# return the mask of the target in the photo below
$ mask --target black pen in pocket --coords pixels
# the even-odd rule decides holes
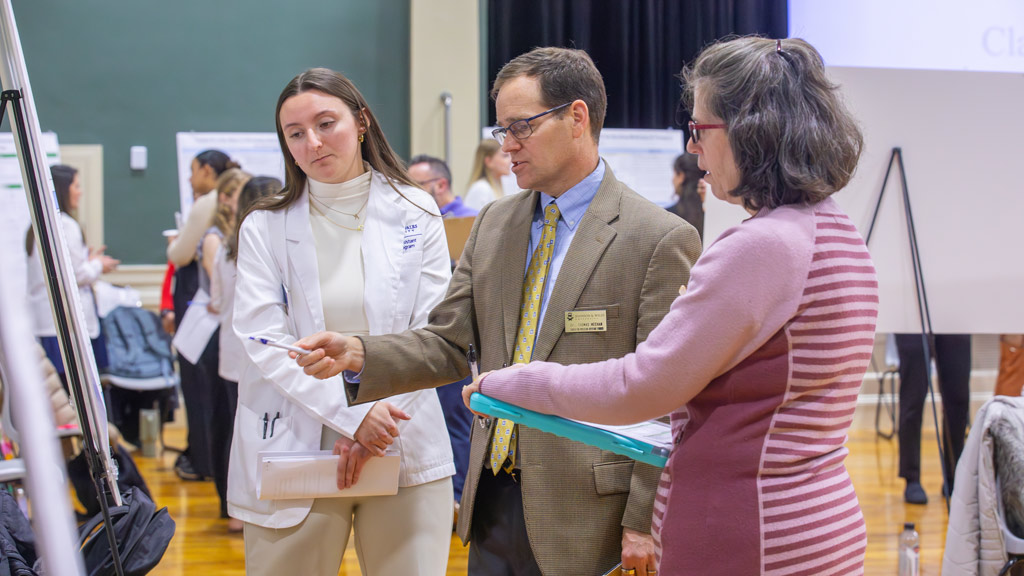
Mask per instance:
[[[274,426],[276,422],[280,417],[280,412],[278,411],[273,419],[271,420],[270,425],[270,437],[272,438],[274,434]]]

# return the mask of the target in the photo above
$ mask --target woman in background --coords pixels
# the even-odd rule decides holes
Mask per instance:
[[[325,328],[350,335],[393,333],[425,325],[429,311],[442,299],[450,278],[449,258],[442,221],[432,198],[411,181],[363,96],[345,76],[327,69],[313,68],[294,77],[279,96],[275,117],[287,175],[283,193],[257,202],[242,219],[237,242],[237,276],[233,325],[248,358],[240,379],[229,478],[229,512],[244,522],[247,573],[336,576],[352,530],[362,574],[373,576],[409,574],[444,575],[451,539],[453,458],[438,398],[432,390],[400,395],[371,405],[349,406],[342,385],[328,389],[297,366],[286,351],[250,340],[256,338],[286,344]],[[398,490],[394,495],[277,500],[258,499],[256,473],[260,451],[297,452],[331,450],[339,456],[337,486],[342,489],[355,485],[363,464],[389,447],[399,453]]]
[[[469,180],[471,184],[465,195],[464,205],[479,211],[487,204],[504,196],[501,178],[511,173],[511,158],[509,154],[502,151],[501,146],[495,139],[485,139],[479,144],[475,155],[472,172]]]
[[[667,209],[675,213],[695,227],[703,242],[704,209],[703,205],[706,187],[703,181],[704,173],[698,166],[698,157],[694,154],[686,152],[677,157],[673,164],[673,186],[678,201]]]
[[[78,170],[68,165],[55,165],[50,168],[60,212],[59,219],[71,259],[72,270],[79,290],[79,298],[98,369],[103,369],[107,366],[106,349],[100,337],[100,326],[92,286],[102,275],[116,269],[120,262],[104,253],[106,246],[95,249],[87,247],[82,229],[72,214],[78,210],[82,193]],[[31,226],[26,235],[27,275],[28,295],[35,334],[61,379],[67,389],[66,374],[57,339],[46,282],[38,252],[38,244]]]
[[[219,327],[212,335],[196,365],[209,389],[209,451],[211,459],[211,471],[220,501],[220,517],[228,519],[228,531],[237,532],[242,530],[241,522],[229,518],[227,507],[227,485],[228,463],[237,395],[237,379],[229,382],[220,376],[223,330]],[[218,204],[213,225],[208,230],[197,248],[200,255],[199,287],[210,296],[207,305],[209,313],[220,314],[223,310],[223,282],[216,263],[223,250],[226,238],[234,233],[236,226],[235,206],[240,192],[252,176],[238,168],[229,168],[222,172],[216,182]],[[229,323],[228,331],[233,336]]]
[[[173,312],[163,312],[165,328],[172,323],[167,320],[172,317],[175,331],[200,285],[199,244],[215,221],[218,202],[217,179],[226,170],[240,166],[220,150],[206,150],[199,153],[191,162],[190,184],[192,188],[194,201],[187,218],[177,237],[170,240],[167,250],[168,261],[176,268],[174,275]],[[185,403],[188,426],[187,446],[175,463],[175,473],[184,480],[201,480],[213,477],[213,465],[209,451],[210,441],[210,393],[212,386],[200,368],[188,361],[179,353],[178,362],[182,395]]]
[[[861,132],[826,74],[820,53],[803,40],[746,37],[710,45],[683,74],[686,99],[693,112],[687,149],[697,156],[715,197],[744,207],[752,216],[716,239],[695,264],[689,282],[664,318],[634,353],[601,363],[567,366],[536,362],[490,373],[463,391],[466,401],[474,390],[537,411],[606,424],[636,423],[671,413],[674,448],[663,474],[654,506],[652,526],[662,574],[861,574],[866,546],[866,530],[861,510],[845,465],[847,434],[873,346],[878,306],[877,281],[869,253],[853,222],[830,196],[845,186],[853,175],[863,144]]]

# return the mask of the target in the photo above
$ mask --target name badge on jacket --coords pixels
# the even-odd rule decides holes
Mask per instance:
[[[591,332],[605,332],[607,329],[607,310],[576,310],[565,312],[565,333]]]

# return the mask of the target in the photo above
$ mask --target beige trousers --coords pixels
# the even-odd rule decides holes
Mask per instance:
[[[327,498],[315,500],[307,517],[300,525],[283,529],[264,528],[247,522],[244,528],[247,576],[280,576],[284,575],[337,576],[351,531],[355,533],[355,548],[363,576],[445,576],[451,539],[453,508],[451,477],[424,484],[400,489],[396,495],[358,498]]]

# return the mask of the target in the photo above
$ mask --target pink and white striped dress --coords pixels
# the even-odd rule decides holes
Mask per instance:
[[[532,364],[520,370],[495,372],[483,382],[482,392],[527,408],[595,422],[628,423],[671,413],[677,443],[658,489],[652,526],[662,574],[862,574],[867,534],[857,498],[844,465],[845,444],[861,382],[871,356],[878,305],[877,282],[868,251],[854,224],[830,198],[812,206],[788,206],[762,212],[722,235],[694,265],[688,290],[633,355],[596,364],[571,366]]]

